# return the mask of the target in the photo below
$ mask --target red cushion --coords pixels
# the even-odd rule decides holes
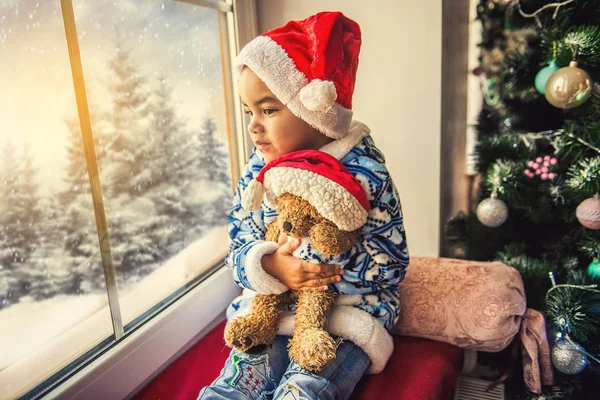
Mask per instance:
[[[350,400],[393,399],[430,400],[451,398],[462,364],[463,350],[450,344],[403,336],[394,336],[394,351],[384,370],[376,375],[367,375],[358,384]]]
[[[418,400],[449,399],[452,393],[462,361],[462,350],[452,345],[421,339],[406,337],[394,337],[394,352],[384,371],[377,375],[366,375],[359,383],[351,400],[385,399],[407,399]],[[211,383],[219,374],[230,351],[224,344],[223,335],[225,323],[224,321],[169,366],[135,396],[134,400],[155,400],[159,399],[182,400],[191,400],[196,399],[200,390]]]

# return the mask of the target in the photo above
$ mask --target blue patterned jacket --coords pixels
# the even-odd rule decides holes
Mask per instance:
[[[358,232],[358,240],[354,247],[339,258],[326,258],[304,246],[293,254],[307,261],[342,265],[345,271],[341,282],[329,286],[340,294],[337,305],[329,319],[328,329],[331,333],[343,336],[361,346],[372,359],[371,373],[382,370],[393,347],[388,332],[393,326],[399,316],[398,285],[404,278],[409,259],[399,195],[386,167],[384,157],[374,143],[366,126],[354,120],[348,135],[329,144],[320,149],[339,159],[365,188],[371,207],[366,223]],[[241,196],[247,185],[259,172],[265,163],[261,153],[255,150],[246,165],[237,187],[228,221],[229,234],[231,241],[226,263],[233,271],[235,282],[246,290],[228,308],[228,319],[243,315],[249,311],[249,305],[256,292],[268,294],[281,293],[288,289],[277,280],[264,272],[260,263],[262,256],[271,253],[277,248],[277,244],[265,241],[266,228],[277,215],[276,211],[263,202],[260,210],[253,212],[245,211],[241,205]],[[293,305],[288,311],[291,321],[283,321],[279,333],[289,334],[293,326]]]

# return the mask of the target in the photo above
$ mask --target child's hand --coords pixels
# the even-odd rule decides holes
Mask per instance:
[[[327,264],[316,264],[304,261],[293,256],[292,253],[300,246],[301,242],[299,239],[295,239],[287,241],[287,236],[283,234],[279,237],[280,247],[272,254],[263,256],[261,263],[265,271],[279,280],[290,289],[306,291],[311,290],[327,290],[329,284],[339,282],[344,271],[340,266]]]

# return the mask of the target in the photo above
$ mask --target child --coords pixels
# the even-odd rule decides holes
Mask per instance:
[[[245,315],[255,293],[278,294],[289,290],[334,290],[340,293],[339,299],[330,315],[327,330],[339,340],[336,356],[322,371],[312,374],[289,359],[286,347],[293,325],[293,305],[281,321],[277,338],[271,345],[254,348],[247,353],[232,351],[218,379],[200,392],[199,399],[347,399],[365,372],[378,373],[383,369],[393,350],[393,342],[389,333],[399,315],[398,288],[409,261],[398,194],[384,163],[384,157],[374,144],[366,125],[352,120],[351,101],[354,88],[361,38],[359,25],[338,12],[323,12],[301,21],[292,21],[251,41],[237,56],[240,95],[251,120],[248,129],[256,148],[246,166],[236,191],[233,208],[229,216],[230,247],[226,262],[233,270],[235,282],[244,288],[242,295],[233,301],[227,312],[229,319]],[[370,206],[366,224],[359,231],[358,241],[343,265],[313,264],[309,255],[300,260],[291,255],[300,245],[300,240],[284,242],[283,234],[279,244],[264,241],[266,228],[278,213],[265,202],[258,211],[248,212],[241,206],[241,198],[248,185],[266,163],[284,154],[304,149],[318,149],[339,159],[366,189]]]

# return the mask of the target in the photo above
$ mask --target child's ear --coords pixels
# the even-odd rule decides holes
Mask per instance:
[[[356,231],[349,232],[340,230],[332,223],[328,221],[324,221],[317,224],[312,227],[309,234],[312,241],[313,246],[322,253],[327,255],[338,256],[340,255],[352,247],[356,241]]]

